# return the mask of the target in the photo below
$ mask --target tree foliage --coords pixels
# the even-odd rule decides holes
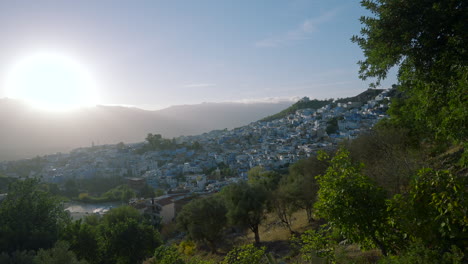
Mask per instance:
[[[69,225],[66,229],[62,238],[70,244],[70,248],[78,257],[86,260],[90,263],[139,263],[146,258],[152,255],[154,249],[161,245],[162,242],[159,233],[150,224],[145,222],[143,216],[134,208],[127,206],[112,209],[101,218],[88,217],[83,221],[77,221]]]
[[[258,248],[251,244],[248,244],[243,246],[235,248],[229,252],[221,263],[224,264],[257,264],[268,263],[266,258],[265,253],[266,248],[264,247]]]
[[[408,192],[402,195],[397,195],[392,199],[389,210],[392,212],[392,217],[398,229],[405,233],[410,240],[421,244],[428,248],[437,249],[443,252],[449,252],[454,245],[460,249],[468,249],[468,199],[467,195],[468,191],[466,178],[454,175],[447,171],[435,171],[431,169],[421,169],[412,182]]]
[[[222,200],[216,196],[211,196],[211,197],[194,200],[184,206],[177,217],[177,225],[182,230],[188,232],[189,236],[191,239],[205,243],[210,247],[212,252],[216,252],[216,245],[222,237],[222,232],[227,223],[227,219],[226,216],[227,210]]]
[[[400,85],[400,90],[405,93],[406,99],[398,105],[401,109],[393,113],[402,113],[394,118],[402,124],[428,132],[443,140],[448,139],[458,141],[466,141],[468,134],[467,126],[468,122],[468,94],[466,90],[468,86],[468,73],[467,56],[468,34],[466,29],[468,18],[468,6],[464,0],[416,0],[412,1],[364,0],[361,4],[371,12],[371,16],[360,18],[363,25],[360,36],[353,36],[352,41],[357,43],[364,52],[365,60],[359,62],[360,66],[360,77],[364,80],[368,78],[376,78],[376,84],[386,77],[390,69],[395,66],[399,68],[398,78]]]
[[[267,190],[272,191],[276,189],[277,188],[282,176],[278,173],[274,171],[269,171],[262,167],[258,166],[257,166],[250,169],[247,174],[248,176],[248,183],[251,185],[259,185],[264,186]]]
[[[316,109],[318,109],[332,102],[332,100],[320,100],[315,99],[311,100],[301,100],[295,103],[291,106],[284,110],[276,114],[266,117],[259,121],[267,122],[286,117],[287,116],[291,114],[294,114],[297,110],[309,108]]]
[[[329,263],[335,263],[335,252],[336,244],[331,237],[330,232],[330,226],[324,225],[316,230],[312,229],[305,232],[298,238],[294,240],[297,243],[299,243],[301,255],[304,260],[311,263],[318,262],[317,258],[321,258],[325,259]]]
[[[80,258],[87,260],[91,263],[96,263],[100,259],[99,240],[99,235],[97,226],[99,222],[94,225],[88,223],[90,222],[99,221],[99,219],[95,219],[96,216],[88,216],[83,223],[82,219],[69,224],[64,231],[61,238],[62,239],[68,242],[70,249]]]
[[[350,156],[354,161],[363,163],[366,165],[362,170],[363,173],[374,181],[378,185],[386,190],[390,197],[407,189],[412,175],[416,173],[418,169],[427,164],[421,157],[426,155],[423,150],[419,148],[417,140],[410,137],[409,129],[394,127],[386,120],[377,124],[370,132],[360,135],[358,138],[346,143],[346,147],[350,152]]]
[[[260,243],[259,226],[265,218],[266,205],[268,194],[265,188],[260,185],[255,185],[251,186],[244,182],[234,184],[227,186],[222,189],[221,194],[228,210],[227,216],[230,223],[236,225],[250,229],[255,234],[255,241],[258,245]]]
[[[296,206],[305,210],[307,214],[308,221],[312,222],[313,205],[316,199],[318,188],[317,180],[315,178],[318,174],[323,174],[328,166],[327,162],[318,160],[316,156],[314,156],[307,159],[300,160],[289,167],[289,173],[282,179],[281,186],[281,190],[292,200],[293,200]]]
[[[364,246],[376,246],[380,248],[385,256],[390,248],[390,241],[387,242],[389,227],[386,226],[387,215],[386,210],[385,193],[361,173],[362,164],[353,164],[349,156],[349,152],[341,148],[332,159],[328,168],[325,174],[316,176],[319,184],[318,199],[315,205],[319,215],[329,221],[330,225],[339,229],[345,237]],[[326,154],[322,153],[320,158],[329,158]]]
[[[57,241],[60,231],[69,219],[59,200],[50,194],[40,189],[40,183],[38,179],[26,179],[23,181],[17,181],[11,184],[9,188],[7,197],[0,204],[0,252],[8,252],[28,250],[36,250],[40,248],[49,248]]]
[[[83,260],[78,260],[74,252],[69,250],[69,246],[67,242],[62,241],[58,241],[52,248],[48,249],[40,249],[37,253],[34,263],[37,264],[87,264],[87,262]]]

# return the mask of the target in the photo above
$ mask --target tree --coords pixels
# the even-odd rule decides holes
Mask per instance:
[[[68,242],[70,248],[76,255],[79,259],[84,259],[90,263],[100,263],[99,234],[99,230],[97,226],[100,220],[97,215],[91,215],[86,217],[84,223],[81,219],[72,223],[67,226],[62,234],[61,239]]]
[[[154,249],[158,247],[162,242],[159,234],[152,226],[144,223],[143,218],[136,209],[128,206],[124,206],[110,210],[103,218],[100,228],[100,237],[101,249],[103,253],[102,263],[139,263],[143,260],[152,255]]]
[[[152,198],[156,197],[156,194],[154,188],[147,184],[145,184],[143,188],[139,191],[139,196],[145,198]]]
[[[185,262],[182,258],[181,254],[178,251],[176,247],[170,246],[162,245],[155,250],[154,255],[155,260],[154,263],[159,264],[185,264]]]
[[[325,174],[317,176],[319,186],[318,199],[315,206],[319,215],[329,221],[331,226],[339,229],[345,237],[364,246],[376,246],[381,249],[382,253],[386,256],[390,249],[391,241],[387,241],[390,237],[390,228],[387,224],[387,216],[385,193],[371,182],[369,178],[365,176],[361,173],[362,164],[353,164],[349,156],[349,152],[341,148],[331,160],[330,165]],[[320,158],[329,158],[325,153],[321,153]]]
[[[408,236],[411,241],[420,243],[428,249],[438,250],[440,252],[450,252],[453,246],[465,251],[468,249],[468,200],[467,179],[463,176],[458,176],[446,171],[437,171],[430,169],[421,169],[411,183],[408,192],[404,194],[395,196],[391,201],[389,209],[392,213],[392,217],[401,231]]]
[[[373,14],[368,17],[361,17],[361,23],[365,25],[361,30],[360,36],[353,36],[352,41],[358,44],[364,52],[365,60],[359,62],[360,66],[360,79],[376,78],[376,85],[385,78],[392,67],[399,67],[398,80],[400,84],[399,89],[404,92],[406,99],[402,102],[391,107],[391,111],[397,106],[402,110],[393,111],[396,122],[411,128],[419,127],[421,131],[429,131],[428,135],[443,140],[447,139],[461,142],[466,141],[468,134],[467,126],[468,122],[468,94],[465,90],[468,86],[468,60],[467,56],[468,34],[466,28],[468,17],[468,6],[464,0],[416,0],[412,1],[364,0],[361,4]]]
[[[265,247],[258,248],[251,244],[250,244],[235,248],[229,252],[221,263],[222,264],[255,264],[270,263],[265,255]]]
[[[336,263],[335,256],[335,251],[337,244],[332,238],[330,230],[330,226],[326,225],[322,225],[316,230],[312,229],[306,231],[299,237],[292,240],[300,245],[300,251],[303,259],[309,263],[322,262],[316,259],[318,258],[322,258],[326,260],[326,263]]]
[[[316,176],[325,172],[327,167],[327,162],[318,160],[316,156],[306,159],[300,160],[289,167],[289,173],[282,181],[281,185],[282,191],[292,199],[297,207],[306,210],[307,216],[309,222],[313,221],[312,215],[313,209],[313,205],[316,200],[318,188],[317,180],[315,178]]]
[[[68,214],[64,210],[59,200],[49,193],[39,190],[39,179],[26,179],[23,181],[17,181],[11,184],[9,188],[7,197],[0,205],[0,252],[5,251],[10,253],[14,251],[31,250],[36,250],[40,248],[49,248],[57,241],[59,232],[69,220]]]
[[[328,135],[333,134],[335,134],[339,129],[338,122],[338,118],[334,117],[327,121],[327,124],[326,131]]]
[[[390,196],[400,193],[408,187],[411,175],[415,174],[419,168],[425,165],[421,158],[425,155],[422,149],[418,147],[418,142],[409,137],[409,130],[404,128],[397,128],[385,121],[379,123],[368,133],[359,136],[357,139],[347,142],[346,146],[350,153],[352,160],[366,164],[362,171],[367,176],[376,182],[379,186],[384,188]]]
[[[267,190],[271,191],[276,189],[280,180],[281,180],[281,176],[279,173],[272,171],[268,171],[264,168],[259,166],[257,166],[250,169],[247,174],[248,176],[248,183],[251,185],[256,185],[256,184],[264,186]]]
[[[65,190],[64,191],[64,195],[70,198],[77,197],[79,193],[79,191],[75,180],[73,179],[67,179],[64,185]]]
[[[67,242],[62,241],[58,241],[53,248],[47,249],[41,249],[37,252],[37,256],[35,258],[35,263],[38,264],[86,264],[86,261],[79,261],[76,256],[73,252],[69,250],[69,246]]]
[[[265,217],[266,205],[268,195],[265,187],[258,185],[251,186],[244,182],[232,184],[223,188],[221,194],[228,210],[227,216],[230,223],[238,225],[248,228],[254,233],[256,245],[260,243],[259,226]]]
[[[177,217],[177,224],[180,230],[188,232],[190,238],[194,240],[206,243],[211,249],[212,253],[216,253],[216,244],[222,237],[222,232],[227,222],[226,214],[227,210],[221,199],[215,196],[210,196],[212,197],[197,199],[192,201],[184,206]]]
[[[155,250],[154,257],[148,261],[143,262],[145,263],[152,264],[214,264],[214,262],[210,261],[201,260],[192,256],[192,257],[188,258],[179,252],[175,246],[170,246],[162,245]]]
[[[281,186],[273,194],[272,199],[271,206],[276,215],[283,225],[287,227],[291,234],[293,234],[292,226],[292,214],[297,211],[297,203],[292,195],[290,191]]]
[[[135,219],[126,219],[124,220],[109,226],[104,226],[104,230],[102,236],[104,240],[102,240],[104,249],[107,254],[105,258],[105,262],[110,261],[107,263],[139,263],[151,255],[152,251],[162,243],[158,233],[152,226],[137,222]]]

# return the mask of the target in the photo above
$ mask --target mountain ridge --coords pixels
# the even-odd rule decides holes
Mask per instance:
[[[185,135],[196,135],[216,129],[233,128],[247,124],[288,107],[292,102],[285,101],[274,103],[238,103],[234,102],[224,103],[207,103],[191,105],[174,106],[159,110],[147,110],[134,107],[99,105],[95,107],[82,109],[74,112],[66,113],[41,112],[20,101],[6,98],[0,98],[0,122],[3,128],[0,132],[0,161],[28,158],[40,155],[69,151],[78,147],[90,146],[93,142],[97,144],[115,144],[121,142],[130,143],[143,141],[148,133],[161,134],[165,137],[170,138]]]

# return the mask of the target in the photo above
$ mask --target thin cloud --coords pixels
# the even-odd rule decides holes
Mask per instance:
[[[183,86],[183,87],[188,88],[195,88],[208,87],[212,87],[217,85],[214,83],[194,83],[192,84],[188,84]]]
[[[227,101],[227,102],[238,103],[250,104],[261,103],[271,103],[276,104],[274,103],[289,102],[294,102],[300,99],[301,97],[296,96],[293,96],[289,97],[275,97],[257,98],[243,99],[231,101]]]
[[[256,47],[277,47],[286,45],[295,42],[303,40],[310,39],[310,35],[318,30],[318,26],[331,20],[336,16],[339,11],[339,8],[335,8],[324,13],[317,17],[308,19],[304,21],[294,29],[282,34],[254,42]]]

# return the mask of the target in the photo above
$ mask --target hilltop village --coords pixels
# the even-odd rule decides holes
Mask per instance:
[[[148,143],[106,145],[75,149],[69,153],[60,153],[41,157],[44,163],[38,171],[30,170],[28,177],[41,177],[45,182],[62,183],[71,178],[76,179],[117,176],[126,177],[130,185],[136,188],[145,183],[154,188],[168,192],[175,189],[187,192],[209,192],[216,191],[231,182],[246,178],[248,170],[259,165],[267,170],[278,170],[316,153],[320,149],[332,149],[342,140],[354,138],[367,131],[381,119],[385,117],[389,99],[390,89],[381,92],[373,98],[364,102],[331,102],[318,109],[307,108],[274,120],[266,121],[258,121],[242,127],[230,130],[217,130],[195,136],[183,136],[172,140],[175,147],[171,149],[139,152]],[[0,166],[0,173],[10,177],[21,177],[13,170],[16,162],[2,162]],[[304,97],[299,102],[308,102],[310,98]]]

